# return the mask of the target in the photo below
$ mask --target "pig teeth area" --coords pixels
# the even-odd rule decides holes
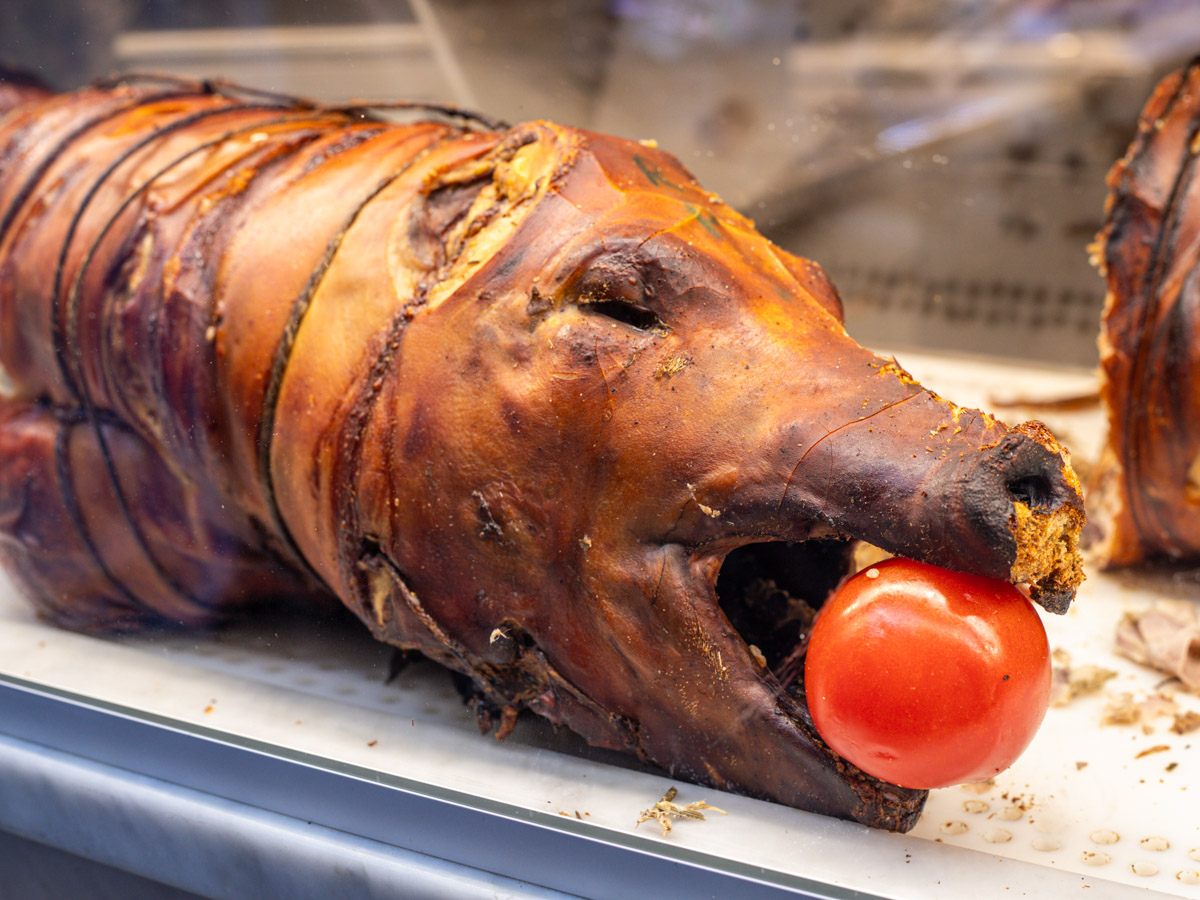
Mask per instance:
[[[774,674],[785,688],[798,681],[803,671],[803,653],[816,613],[827,597],[849,572],[852,564],[852,546],[846,539],[826,538],[799,542],[771,541],[748,544],[731,551],[723,561],[716,582],[717,599],[726,617],[748,646],[751,655]]]

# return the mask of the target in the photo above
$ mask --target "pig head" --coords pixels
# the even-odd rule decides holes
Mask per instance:
[[[928,562],[1030,585],[1035,599],[1052,612],[1064,612],[1081,577],[1076,541],[1082,519],[1079,488],[1061,447],[1037,424],[1009,429],[985,413],[962,409],[922,388],[893,361],[877,357],[846,336],[838,294],[818,266],[774,247],[744,218],[698,187],[677,161],[653,147],[537,122],[511,130],[485,162],[440,172],[393,234],[392,278],[416,299],[362,388],[338,400],[342,425],[335,433],[305,425],[299,400],[281,396],[270,457],[281,519],[304,556],[381,640],[430,655],[474,681],[480,718],[507,733],[519,708],[528,708],[600,745],[632,752],[685,778],[887,828],[911,828],[925,795],[871,779],[826,748],[813,728],[795,672],[813,609],[850,569],[850,538]]]

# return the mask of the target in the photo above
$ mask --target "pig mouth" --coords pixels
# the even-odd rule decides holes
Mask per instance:
[[[838,756],[821,738],[812,722],[805,691],[805,659],[812,627],[823,604],[847,576],[890,554],[848,532],[822,524],[798,541],[775,535],[743,536],[732,549],[708,547],[707,567],[701,551],[698,569],[711,574],[693,587],[707,595],[697,600],[714,604],[729,626],[728,637],[736,644],[739,639],[745,650],[746,674],[753,672],[761,685],[773,695],[774,714],[792,722],[794,739],[809,745],[809,768],[817,793],[832,791],[831,782],[840,781],[857,795],[860,805],[850,817],[893,830],[904,831],[913,826],[923,806],[927,791],[900,787],[870,775]],[[1053,502],[1048,491],[1041,497],[1022,483],[1010,488],[1014,522],[1023,518],[1029,509],[1051,536],[1064,529],[1074,535],[1077,514],[1071,505]],[[1009,580],[1022,584],[1027,573],[1034,600],[1053,613],[1065,610],[1054,576],[1018,565],[1011,567]],[[934,541],[903,554],[945,565],[944,549]],[[970,571],[960,559],[952,567]],[[995,575],[983,570],[973,574]]]
[[[817,805],[835,797],[851,806],[835,813],[893,831],[907,831],[914,825],[923,808],[928,791],[901,787],[868,774],[830,750],[813,725],[805,693],[804,670],[809,637],[820,608],[842,580],[861,567],[886,555],[871,545],[841,532],[828,532],[799,541],[768,538],[740,545],[724,555],[714,579],[702,587],[741,641],[759,682],[774,695],[774,715],[790,722],[792,738],[807,745],[810,803]],[[844,790],[858,799],[848,801]]]
[[[818,610],[829,595],[854,568],[855,541],[840,536],[795,542],[771,541],[746,544],[729,552],[722,563],[714,587],[717,602],[725,616],[747,647],[747,652],[778,681],[780,690],[805,706],[803,696],[803,663],[809,635]]]

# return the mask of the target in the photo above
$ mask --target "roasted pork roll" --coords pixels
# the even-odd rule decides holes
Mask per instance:
[[[1200,560],[1200,320],[1200,178],[1196,178],[1200,138],[1200,66],[1195,62],[1161,81],[1143,110],[1130,148],[1109,172],[1106,222],[1097,242],[1095,259],[1106,279],[1107,289],[1100,338],[1103,401],[1108,417],[1107,441],[1089,492],[1088,542],[1101,566],[1116,567],[1155,561]]]

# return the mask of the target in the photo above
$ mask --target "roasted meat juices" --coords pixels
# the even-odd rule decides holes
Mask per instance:
[[[200,627],[261,601],[323,596],[347,605],[381,641],[424,653],[469,678],[480,718],[507,733],[520,709],[531,709],[603,746],[627,750],[689,779],[895,830],[912,826],[925,795],[869,777],[830,751],[814,730],[796,674],[812,612],[850,568],[850,538],[938,565],[1026,584],[1048,610],[1064,612],[1080,580],[1081,495],[1063,449],[1037,424],[1013,428],[927,392],[898,365],[861,348],[844,332],[840,298],[818,265],[780,251],[658,148],[538,121],[509,128],[448,115],[412,124],[387,124],[362,109],[326,108],[219,85],[149,80],[96,87],[17,106],[0,122],[0,358],[7,373],[0,423],[0,542],[6,562],[45,616],[76,629],[103,630],[166,623]]]

